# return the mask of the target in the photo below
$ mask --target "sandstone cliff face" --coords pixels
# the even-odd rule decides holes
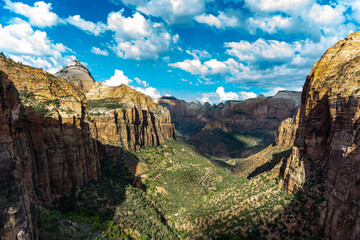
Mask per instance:
[[[84,123],[88,123],[91,135],[105,145],[120,146],[132,150],[136,150],[143,146],[158,145],[166,140],[175,138],[175,129],[171,121],[170,115],[168,110],[154,103],[151,98],[124,85],[114,87],[110,87],[103,84],[95,82],[88,70],[76,60],[72,62],[54,76],[42,70],[23,65],[18,64],[6,58],[0,56],[0,67],[13,81],[20,94],[22,101],[25,106],[30,106],[37,110],[41,110],[48,116],[65,121],[72,121],[73,117],[78,118],[82,118]]]
[[[48,203],[56,202],[64,195],[69,195],[72,188],[77,188],[92,179],[97,180],[100,176],[100,154],[98,150],[98,142],[91,137],[88,126],[81,118],[77,119],[60,120],[47,117],[41,112],[35,111],[31,108],[24,108],[21,104],[18,93],[13,83],[9,81],[6,74],[0,71],[0,158],[1,173],[0,182],[2,186],[0,200],[1,208],[0,237],[4,239],[36,239],[36,231],[32,225],[30,201],[42,200]]]
[[[71,62],[67,65],[67,66],[59,71],[59,72],[55,73],[55,76],[57,76],[66,80],[72,83],[84,92],[88,92],[92,87],[95,83],[95,81],[91,75],[91,74],[79,61],[75,60]]]
[[[244,133],[260,131],[261,132],[265,129],[267,129],[273,133],[275,133],[281,121],[289,117],[295,116],[299,105],[300,98],[300,94],[296,92],[281,91],[273,97],[269,98],[256,98],[243,101],[228,101],[224,104],[222,103],[212,106],[207,103],[203,105],[198,102],[190,103],[170,97],[165,97],[158,100],[159,104],[169,109],[173,122],[178,125],[184,122],[187,122],[192,125],[198,126],[201,130],[205,125],[207,129],[220,128],[227,132],[244,132]]]
[[[284,175],[285,187],[291,191],[296,190],[304,180],[312,178],[314,174],[322,172],[325,188],[324,198],[327,200],[319,206],[320,215],[319,226],[325,230],[325,235],[335,239],[360,239],[360,150],[359,146],[360,142],[359,134],[360,120],[360,32],[351,34],[344,40],[339,41],[334,47],[330,48],[314,66],[310,74],[307,78],[303,89],[301,106],[299,114],[299,122],[292,159],[304,160],[305,164],[299,165],[297,161],[287,161],[287,171]],[[279,144],[287,141],[279,140]]]
[[[159,104],[170,109],[171,117],[175,124],[180,136],[186,139],[188,143],[194,145],[200,152],[218,157],[246,157],[257,152],[262,149],[273,141],[277,130],[282,120],[296,115],[300,100],[300,92],[281,91],[273,97],[267,98],[263,96],[243,101],[229,101],[212,106],[207,103],[202,105],[198,102],[189,103],[172,97],[164,97],[158,100]]]
[[[275,140],[275,145],[284,146],[288,146],[290,147],[294,145],[294,142],[295,140],[298,127],[298,117],[294,118],[295,117],[291,118],[288,118],[281,122],[280,127],[279,125],[277,136]]]
[[[125,85],[121,85],[116,87],[110,87],[100,83],[96,83],[86,95],[88,102],[87,109],[90,121],[93,123],[91,127],[92,134],[102,143],[117,146],[121,146],[131,150],[137,150],[143,146],[152,146],[164,143],[166,139],[175,139],[175,128],[171,121],[170,114],[168,110],[154,103],[150,97],[140,93],[133,89]]]

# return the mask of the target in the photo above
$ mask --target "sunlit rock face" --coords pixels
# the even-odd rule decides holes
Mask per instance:
[[[156,145],[162,143],[167,139],[175,139],[175,131],[168,110],[155,104],[151,98],[123,85],[116,87],[109,87],[100,83],[93,83],[90,89],[86,90],[86,86],[77,84],[68,80],[50,74],[42,70],[16,63],[0,55],[0,183],[1,187],[0,206],[0,239],[37,239],[37,229],[33,224],[32,213],[36,212],[34,205],[40,201],[50,205],[58,202],[64,196],[69,196],[73,190],[92,180],[98,180],[101,176],[100,160],[105,156],[123,156],[123,148],[136,150],[143,146]],[[68,67],[84,68],[77,62],[73,62]]]
[[[262,149],[259,145],[245,150],[247,143],[236,140],[232,134],[242,134],[255,136],[266,146],[275,139],[276,132],[280,124],[284,119],[295,116],[300,105],[301,93],[292,91],[280,91],[275,96],[266,98],[262,94],[256,98],[250,99],[243,101],[228,101],[224,103],[210,105],[209,103],[202,104],[198,102],[188,102],[171,97],[164,97],[156,101],[161,105],[170,110],[171,118],[175,124],[180,136],[196,147],[200,152],[217,157],[223,157],[227,158],[236,157],[246,157]]]
[[[98,140],[103,144],[121,147],[131,150],[137,150],[143,146],[152,146],[164,143],[166,139],[175,139],[175,129],[170,117],[170,113],[167,109],[155,104],[151,97],[147,96],[125,85],[111,87],[99,82],[95,82],[90,73],[81,63],[76,60],[72,61],[64,68],[54,75],[52,75],[42,70],[19,64],[0,56],[0,70],[4,71],[14,83],[20,93],[26,92],[24,106],[30,106],[36,109],[46,110],[50,116],[57,119],[61,117],[62,121],[66,121],[71,122],[74,118],[82,118],[84,122],[88,123],[92,137]],[[27,95],[31,95],[28,100]]]
[[[300,111],[295,125],[298,124],[295,141],[294,140],[294,125],[283,123],[279,131],[278,144],[287,145],[294,144],[293,154],[288,161],[284,177],[284,186],[290,191],[295,191],[305,179],[312,178],[313,174],[322,172],[325,186],[324,196],[326,201],[319,206],[320,214],[319,226],[324,229],[325,235],[335,239],[360,239],[360,150],[359,146],[360,142],[359,132],[360,124],[360,32],[351,34],[345,39],[340,41],[327,51],[314,66],[303,87]],[[301,159],[305,160],[305,165],[311,164],[311,168],[305,167]],[[298,159],[292,162],[291,159]],[[285,125],[289,125],[286,129]]]
[[[35,111],[30,107],[24,108],[21,103],[15,85],[10,81],[5,73],[0,70],[0,161],[1,171],[0,183],[6,198],[1,201],[1,214],[0,238],[5,239],[37,239],[36,229],[33,225],[30,202],[40,200],[50,204],[54,202],[58,202],[63,195],[70,195],[72,188],[77,188],[93,179],[97,180],[101,174],[98,142],[91,137],[88,125],[79,118],[69,122],[63,121],[49,117],[45,117],[41,111]]]

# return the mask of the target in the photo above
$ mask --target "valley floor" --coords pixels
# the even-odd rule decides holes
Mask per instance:
[[[56,209],[41,208],[38,221],[40,239],[322,239],[311,225],[311,218],[315,221],[316,209],[312,212],[304,212],[304,206],[314,205],[321,201],[321,183],[313,183],[307,187],[308,192],[299,192],[294,195],[285,193],[278,183],[282,160],[290,154],[290,148],[270,146],[257,154],[244,159],[213,160],[200,154],[191,146],[178,139],[156,147],[146,147],[137,152],[127,152],[122,159],[103,159],[103,175],[100,181],[88,184],[70,198],[65,198]],[[137,169],[129,167],[127,171],[124,166],[135,165]]]

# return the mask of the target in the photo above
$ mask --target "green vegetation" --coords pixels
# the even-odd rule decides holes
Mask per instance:
[[[124,108],[125,106],[123,104],[119,103],[119,99],[115,98],[105,98],[103,99],[93,100],[89,100],[87,103],[87,107],[89,111],[94,109],[99,108],[113,109]]]
[[[270,147],[255,156],[251,161],[262,155],[264,159],[258,161],[257,166],[244,164],[239,167],[238,162],[251,162],[247,159],[237,159],[235,163],[214,161],[196,152],[193,146],[188,145],[180,140],[175,140],[156,147],[145,147],[137,152],[125,152],[121,158],[113,159],[105,158],[102,163],[102,177],[98,182],[93,181],[81,188],[80,192],[69,197],[64,197],[56,209],[42,209],[39,215],[40,239],[48,239],[51,234],[58,237],[53,239],[218,239],[300,239],[320,239],[313,235],[315,229],[305,221],[318,217],[315,207],[323,200],[320,193],[323,189],[320,182],[309,185],[310,193],[287,194],[279,186],[279,173],[282,162],[277,160],[287,155],[290,148],[280,148]],[[269,161],[274,163],[271,167],[257,173],[250,179],[246,179],[246,173]],[[241,175],[234,175],[231,171],[240,171]],[[311,212],[305,210],[310,205]],[[289,227],[298,224],[297,228]]]
[[[234,158],[241,157],[245,157],[260,151],[272,143],[274,139],[274,135],[258,134],[243,134],[229,133],[224,131],[220,129],[205,129],[200,132],[186,141],[188,143],[196,147],[202,153],[216,157]]]

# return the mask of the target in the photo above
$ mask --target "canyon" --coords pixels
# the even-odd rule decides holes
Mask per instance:
[[[301,107],[295,120],[290,123],[290,120],[282,124],[277,144],[282,145],[293,146],[292,154],[287,160],[282,183],[289,193],[301,189],[302,184],[320,177],[325,187],[324,194],[324,201],[317,206],[320,215],[318,224],[331,239],[360,239],[360,180],[358,172],[360,168],[359,141],[359,134],[360,84],[360,58],[359,54],[360,44],[360,33],[356,32],[349,35],[346,39],[342,40],[326,51],[318,62],[314,66],[304,85],[301,101]]]
[[[158,104],[169,109],[171,118],[175,125],[178,132],[177,136],[181,137],[188,143],[195,146],[200,152],[211,156],[227,158],[242,157],[246,157],[263,149],[274,141],[280,123],[287,118],[295,117],[300,105],[301,93],[294,91],[280,91],[272,97],[267,97],[260,95],[256,98],[248,99],[244,101],[227,101],[224,103],[210,105],[209,103],[202,104],[199,102],[188,102],[171,97],[163,97],[157,100]]]
[[[88,70],[83,67],[78,61],[71,62],[66,68],[73,68],[67,74],[71,81],[49,74],[42,70],[15,63],[10,59],[0,56],[1,104],[0,120],[1,124],[1,184],[2,188],[1,209],[1,224],[0,237],[6,239],[37,239],[37,231],[33,224],[31,216],[36,210],[33,204],[45,203],[50,205],[59,202],[63,196],[70,196],[72,192],[91,180],[98,180],[101,176],[100,160],[106,157],[118,157],[124,155],[124,149],[136,150],[143,146],[159,145],[169,138],[175,138],[175,131],[167,110],[155,104],[151,98],[136,91],[126,86],[108,87],[93,80]],[[101,114],[91,114],[95,111]]]
[[[72,197],[82,210],[91,205],[104,207],[110,205],[106,196],[116,196],[118,205],[111,206],[114,211],[108,225],[95,231],[112,234],[121,229],[126,236],[165,239],[225,238],[238,237],[242,239],[260,237],[280,239],[360,239],[360,152],[359,148],[360,100],[360,33],[356,31],[327,50],[313,68],[306,80],[300,98],[297,92],[281,91],[273,97],[260,96],[243,101],[229,101],[215,105],[187,102],[171,97],[164,97],[155,102],[149,97],[125,85],[110,87],[95,81],[88,70],[79,61],[74,61],[54,75],[38,69],[16,63],[5,57],[0,56],[0,182],[1,186],[0,205],[0,238],[5,239],[38,239],[41,235],[36,221],[45,217],[41,211],[52,213],[48,206],[57,206],[66,197]],[[226,140],[239,141],[237,134],[252,136],[273,136],[268,142],[275,142],[264,149],[242,153],[226,149]],[[56,212],[55,224],[67,217],[72,229],[79,225],[93,226]],[[198,152],[229,158],[249,154],[248,158],[217,160],[203,155]],[[122,177],[140,189],[114,181],[118,177]],[[194,147],[176,138],[174,123],[180,136]],[[120,185],[125,189],[117,195],[112,187]],[[213,145],[204,140],[218,134],[219,138],[212,137]],[[120,174],[126,167],[132,176]],[[119,165],[111,164],[112,160],[119,160]],[[218,151],[221,147],[227,151]]]

